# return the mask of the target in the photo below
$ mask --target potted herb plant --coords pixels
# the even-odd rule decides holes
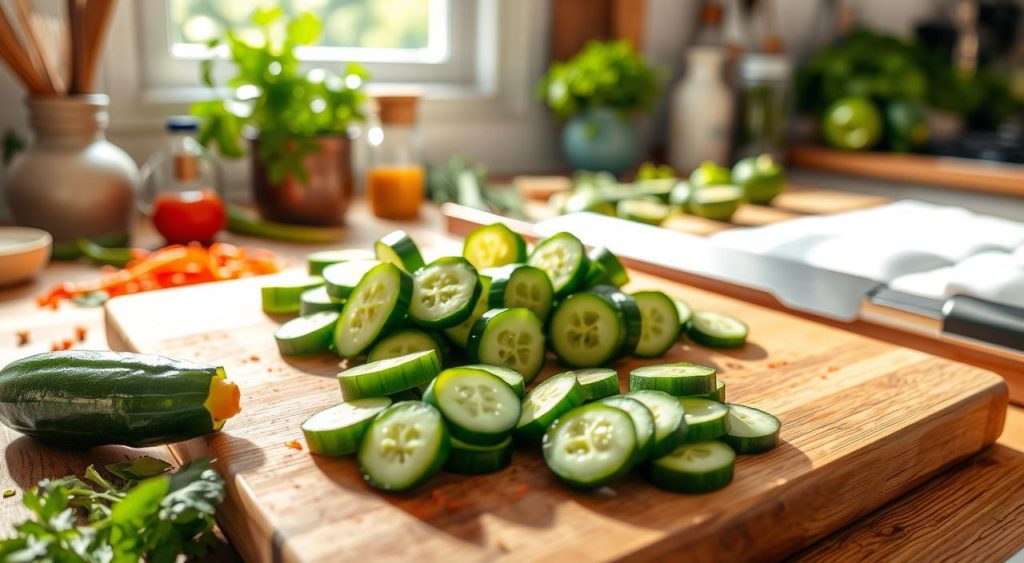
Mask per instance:
[[[255,10],[252,20],[259,32],[257,40],[248,39],[230,31],[210,44],[211,49],[225,44],[236,73],[225,84],[234,93],[231,98],[201,102],[193,105],[192,112],[203,120],[198,139],[207,146],[215,145],[224,157],[239,158],[247,154],[243,142],[249,141],[254,200],[261,215],[266,219],[293,223],[323,225],[342,223],[352,192],[352,142],[348,132],[351,125],[364,119],[362,109],[366,96],[361,86],[369,76],[361,66],[349,63],[341,75],[322,69],[303,71],[295,54],[295,47],[316,43],[321,31],[321,23],[316,16],[305,12],[286,22],[281,8]],[[202,80],[208,87],[214,88],[213,59],[206,59],[202,66]]]
[[[566,121],[562,136],[563,151],[574,169],[603,170],[618,174],[628,170],[636,161],[639,153],[633,116],[638,112],[649,112],[660,92],[659,75],[627,41],[599,42],[591,42],[569,61],[553,63],[540,84],[539,93],[558,118]]]

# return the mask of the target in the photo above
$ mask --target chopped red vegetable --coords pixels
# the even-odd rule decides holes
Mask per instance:
[[[104,292],[111,297],[151,290],[275,273],[281,270],[281,260],[276,253],[264,249],[239,247],[225,243],[215,243],[206,248],[198,244],[167,246],[128,264],[125,268],[103,273],[99,279],[79,282],[65,282],[38,296],[36,300],[40,307],[56,308],[61,301],[97,292]]]
[[[87,327],[80,325],[75,325],[75,337],[78,342],[82,342],[86,340],[88,331]]]
[[[19,347],[27,345],[30,341],[30,334],[28,330],[20,330],[15,333],[17,340],[17,346]]]
[[[285,443],[286,447],[300,451],[303,449],[302,445],[296,440],[292,440],[290,441]]]

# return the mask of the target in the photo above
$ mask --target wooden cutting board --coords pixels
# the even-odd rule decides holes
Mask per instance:
[[[303,439],[298,427],[306,417],[339,401],[337,357],[285,359],[278,355],[271,335],[278,323],[260,312],[259,288],[267,278],[155,292],[110,300],[105,309],[110,346],[222,364],[243,390],[243,411],[218,434],[172,447],[181,460],[213,455],[228,483],[229,495],[219,514],[222,527],[245,558],[252,561],[407,560],[421,561],[662,559],[670,555],[696,561],[778,558],[802,547],[908,491],[948,465],[991,444],[1001,432],[1008,400],[1005,382],[989,372],[848,333],[782,313],[637,273],[631,289],[658,288],[689,301],[694,307],[734,314],[751,325],[750,343],[736,351],[717,351],[680,342],[664,360],[622,360],[614,365],[623,377],[635,365],[684,360],[715,366],[728,385],[728,399],[775,413],[783,421],[782,444],[771,453],[739,459],[733,485],[712,494],[690,496],[659,491],[636,476],[593,494],[576,493],[557,484],[537,451],[518,450],[511,467],[490,476],[466,477],[443,473],[417,491],[400,495],[381,494],[363,483],[353,458],[327,459],[287,447],[286,442]],[[545,374],[559,370],[552,359]]]

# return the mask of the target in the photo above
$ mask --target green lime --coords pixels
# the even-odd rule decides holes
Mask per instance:
[[[661,224],[670,215],[670,210],[669,206],[659,200],[646,198],[644,199],[628,199],[620,201],[617,206],[617,213],[619,217],[625,219],[657,226]]]
[[[896,100],[889,103],[886,108],[886,123],[889,145],[894,152],[908,152],[920,147],[926,143],[930,136],[926,109],[922,103],[909,100]]]
[[[758,204],[767,204],[785,189],[785,172],[782,166],[767,153],[756,157],[750,157],[742,159],[735,164],[732,170],[732,183],[742,189],[748,201]]]
[[[731,181],[731,174],[729,169],[710,161],[705,161],[690,174],[690,183],[692,187],[697,188],[705,186],[727,184]]]
[[[721,221],[729,221],[740,205],[744,194],[741,188],[731,185],[713,185],[694,190],[689,200],[689,209],[692,214],[709,219]]]
[[[882,121],[878,110],[870,100],[862,97],[849,97],[838,100],[826,110],[823,121],[823,131],[826,141],[834,147],[846,150],[866,150],[871,148],[879,139],[882,129]]]

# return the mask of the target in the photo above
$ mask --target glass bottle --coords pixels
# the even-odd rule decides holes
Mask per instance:
[[[164,148],[150,157],[142,168],[143,187],[140,196],[140,206],[143,211],[151,215],[154,225],[170,244],[181,244],[195,241],[205,244],[212,242],[214,235],[224,227],[226,220],[219,169],[216,163],[194,136],[198,134],[199,121],[191,116],[177,116],[167,119],[166,126],[168,137]]]
[[[790,106],[790,85],[792,78],[792,66],[788,58],[782,55],[753,54],[741,57],[738,68],[738,123],[735,155],[736,159],[768,153],[780,161],[785,157],[785,136]]]
[[[394,220],[411,220],[417,218],[424,198],[424,183],[425,175],[421,155],[421,142],[417,119],[418,94],[396,94],[376,97],[380,126],[371,128],[367,134],[369,149],[369,166],[367,171],[366,188],[372,212],[378,217]]]
[[[669,143],[669,164],[682,174],[695,168],[705,161],[711,161],[724,165],[728,163],[734,114],[732,93],[724,79],[723,72],[725,54],[723,48],[693,47],[687,53],[687,70],[683,80],[676,86],[671,96]]]

